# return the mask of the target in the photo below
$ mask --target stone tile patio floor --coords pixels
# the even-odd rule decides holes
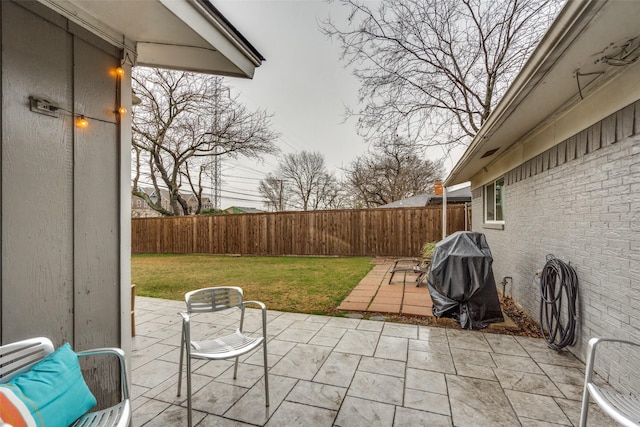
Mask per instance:
[[[585,365],[567,351],[555,352],[541,339],[359,319],[268,311],[268,341],[270,406],[265,408],[261,349],[240,359],[238,379],[232,380],[232,361],[194,362],[194,424],[201,427],[220,426],[487,426],[576,426],[578,422]],[[186,426],[185,384],[181,398],[176,397],[181,324],[178,312],[184,309],[183,302],[141,297],[136,297],[136,335],[133,339],[132,370],[133,426]],[[220,332],[238,318],[235,312],[193,323],[193,329],[206,334]],[[247,309],[245,331],[259,333],[259,311]],[[590,426],[616,425],[592,405],[590,411]],[[407,286],[415,287],[407,278]]]

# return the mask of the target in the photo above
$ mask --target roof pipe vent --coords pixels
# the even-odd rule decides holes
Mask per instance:
[[[435,181],[434,186],[434,195],[437,196],[442,196],[443,194],[443,188],[442,181]]]

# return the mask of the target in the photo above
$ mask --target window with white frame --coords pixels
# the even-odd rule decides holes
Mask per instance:
[[[485,186],[485,222],[493,222],[504,223],[504,176],[486,185]]]

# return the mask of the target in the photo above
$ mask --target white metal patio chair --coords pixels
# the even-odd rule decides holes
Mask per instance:
[[[638,397],[625,394],[610,389],[606,389],[595,384],[593,380],[597,346],[603,342],[613,342],[627,345],[640,347],[640,343],[609,338],[600,338],[596,337],[589,340],[588,347],[587,364],[585,370],[585,380],[579,426],[586,427],[589,405],[589,398],[591,397],[605,413],[621,425],[631,427],[640,425],[640,400]]]
[[[266,406],[269,406],[266,321],[266,306],[260,301],[243,301],[243,290],[238,287],[210,287],[189,292],[184,295],[188,311],[180,313],[183,319],[177,395],[180,397],[183,367],[183,361],[186,351],[186,372],[188,416],[188,427],[192,426],[191,358],[211,360],[219,360],[235,358],[234,374],[233,379],[237,377],[239,356],[247,353],[262,345],[263,349],[264,367],[265,398]],[[241,309],[238,329],[232,334],[215,337],[200,341],[191,340],[191,320],[194,314],[216,312],[233,308]],[[249,337],[243,333],[245,307],[249,305],[256,305],[261,308],[262,320],[262,336],[256,337]]]
[[[101,355],[109,355],[116,356],[119,364],[121,391],[121,401],[117,404],[105,409],[85,414],[73,423],[71,427],[125,427],[129,425],[131,418],[131,406],[129,396],[124,352],[118,348],[98,348],[91,350],[76,352],[78,357]],[[37,337],[8,344],[0,347],[0,383],[6,383],[16,376],[29,371],[32,366],[54,352],[52,341],[45,337]]]

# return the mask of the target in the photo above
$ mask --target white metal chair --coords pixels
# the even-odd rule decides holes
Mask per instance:
[[[121,399],[119,403],[106,409],[87,413],[73,423],[71,427],[125,427],[129,425],[131,417],[131,406],[129,396],[124,352],[118,348],[99,348],[75,353],[80,357],[99,355],[112,355],[117,357],[119,363],[121,390]],[[27,371],[35,364],[54,352],[54,347],[51,341],[45,337],[37,337],[8,344],[0,347],[0,383],[6,383],[16,376]]]
[[[243,290],[238,287],[210,287],[189,292],[184,295],[188,311],[180,313],[183,320],[177,396],[180,396],[182,378],[184,353],[186,349],[187,402],[188,408],[188,427],[192,426],[191,358],[211,360],[219,360],[235,358],[234,374],[233,378],[237,378],[238,362],[239,356],[248,353],[261,345],[263,346],[265,395],[266,406],[269,406],[266,321],[266,306],[260,301],[243,301]],[[190,327],[192,315],[200,313],[210,313],[225,310],[235,308],[240,309],[239,327],[233,334],[218,336],[200,341],[192,340]],[[249,305],[256,305],[261,308],[262,320],[262,336],[256,337],[249,337],[243,333],[245,307]]]
[[[638,397],[620,393],[614,390],[606,389],[595,384],[593,380],[596,351],[597,346],[603,342],[611,342],[640,347],[640,344],[629,341],[609,338],[590,338],[588,346],[587,364],[585,370],[585,379],[579,427],[586,427],[587,423],[589,400],[590,396],[607,415],[623,426],[636,427],[640,424],[640,400]]]

